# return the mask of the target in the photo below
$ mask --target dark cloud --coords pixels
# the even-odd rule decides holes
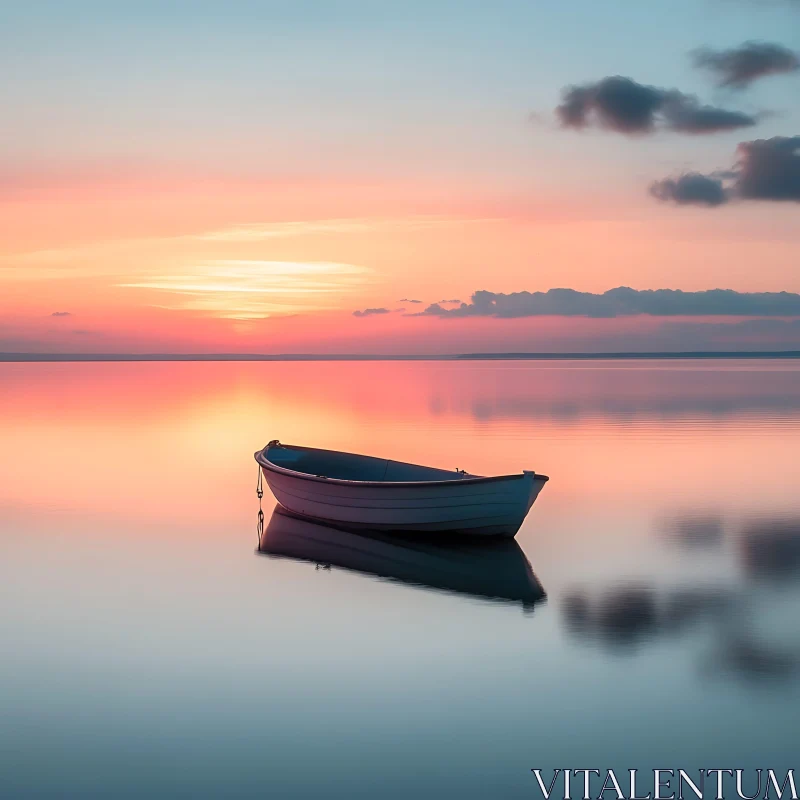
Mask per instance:
[[[656,113],[662,108],[665,98],[663,90],[640,84],[627,77],[611,76],[590,84],[567,87],[563,92],[562,104],[555,110],[564,127],[584,128],[590,125],[593,117],[603,126],[622,133],[647,133],[654,129]]]
[[[669,129],[679,132],[691,134],[713,133],[753,126],[758,122],[759,117],[741,112],[728,110],[706,105],[700,105],[695,98],[685,96],[681,99],[672,101],[666,105],[664,114]]]
[[[650,187],[650,192],[653,196],[662,201],[670,201],[682,205],[688,204],[693,205],[718,206],[728,201],[728,193],[723,184],[722,180],[695,172],[690,172],[675,178],[669,178],[653,182]]]
[[[694,172],[654,182],[650,188],[651,195],[664,202],[713,206],[719,206],[733,199],[740,199],[800,202],[800,136],[788,137],[776,137],[740,143],[737,149],[738,160],[733,170],[707,175]]]
[[[562,102],[555,111],[563,127],[582,129],[595,125],[620,133],[631,135],[653,133],[658,127],[689,134],[711,133],[756,125],[757,116],[701,104],[696,97],[675,90],[640,84],[630,78],[612,75],[594,83],[567,87],[562,94]]]
[[[386,308],[367,308],[363,310],[357,310],[353,312],[353,316],[358,317],[365,317],[369,316],[386,314],[390,313],[390,310]]]
[[[404,298],[397,302],[406,302],[414,304],[418,304],[422,303],[422,301],[417,299],[412,299]]]
[[[739,159],[738,166],[737,191],[743,198],[783,201],[800,201],[800,136],[792,137],[776,137],[740,143],[737,151]]]
[[[72,316],[72,312],[62,311],[56,311],[51,314],[52,317],[67,317]]]
[[[709,70],[714,74],[719,86],[743,89],[759,78],[771,75],[794,72],[800,70],[800,58],[797,53],[779,44],[763,42],[749,41],[737,47],[719,51],[703,48],[694,52],[693,59],[695,66]]]
[[[771,293],[744,293],[721,289],[693,292],[665,289],[639,291],[626,287],[619,287],[600,294],[596,294],[568,289],[552,289],[546,292],[517,292],[506,294],[481,290],[474,293],[469,304],[463,302],[458,308],[446,309],[439,304],[432,304],[423,311],[422,315],[446,317],[460,317],[475,316],[509,318],[539,316],[580,316],[602,318],[637,315],[668,316],[800,316],[800,294],[783,292]]]

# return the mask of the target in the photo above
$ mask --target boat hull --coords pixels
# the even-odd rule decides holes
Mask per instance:
[[[387,532],[450,532],[483,536],[514,537],[547,478],[530,472],[495,478],[472,478],[457,480],[384,484],[358,481],[333,480],[275,469],[262,453],[255,456],[261,465],[263,475],[278,503],[292,513],[328,524],[355,530],[366,529]]]

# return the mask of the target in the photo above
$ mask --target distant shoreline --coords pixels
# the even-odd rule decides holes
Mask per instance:
[[[210,354],[99,354],[77,353],[68,354],[54,353],[0,353],[0,363],[109,362],[264,362],[318,361],[482,361],[513,360],[547,361],[562,360],[657,360],[754,359],[800,359],[800,350],[785,351],[712,351],[656,352],[560,353],[472,353],[448,355],[372,355],[344,354],[328,355],[306,354],[240,354],[232,353]]]

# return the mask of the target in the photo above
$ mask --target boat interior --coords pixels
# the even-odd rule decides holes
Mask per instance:
[[[311,448],[296,447],[285,445],[268,446],[264,454],[268,461],[280,467],[315,476],[344,480],[378,482],[434,481],[455,480],[466,477],[476,477],[460,471],[439,469],[361,455]]]

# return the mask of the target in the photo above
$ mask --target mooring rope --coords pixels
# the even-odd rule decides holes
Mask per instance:
[[[257,464],[258,468],[257,489],[257,496],[259,501],[259,505],[257,527],[257,531],[259,546],[260,547],[264,526],[264,515],[262,507],[263,490],[262,479],[262,470],[260,464]]]

